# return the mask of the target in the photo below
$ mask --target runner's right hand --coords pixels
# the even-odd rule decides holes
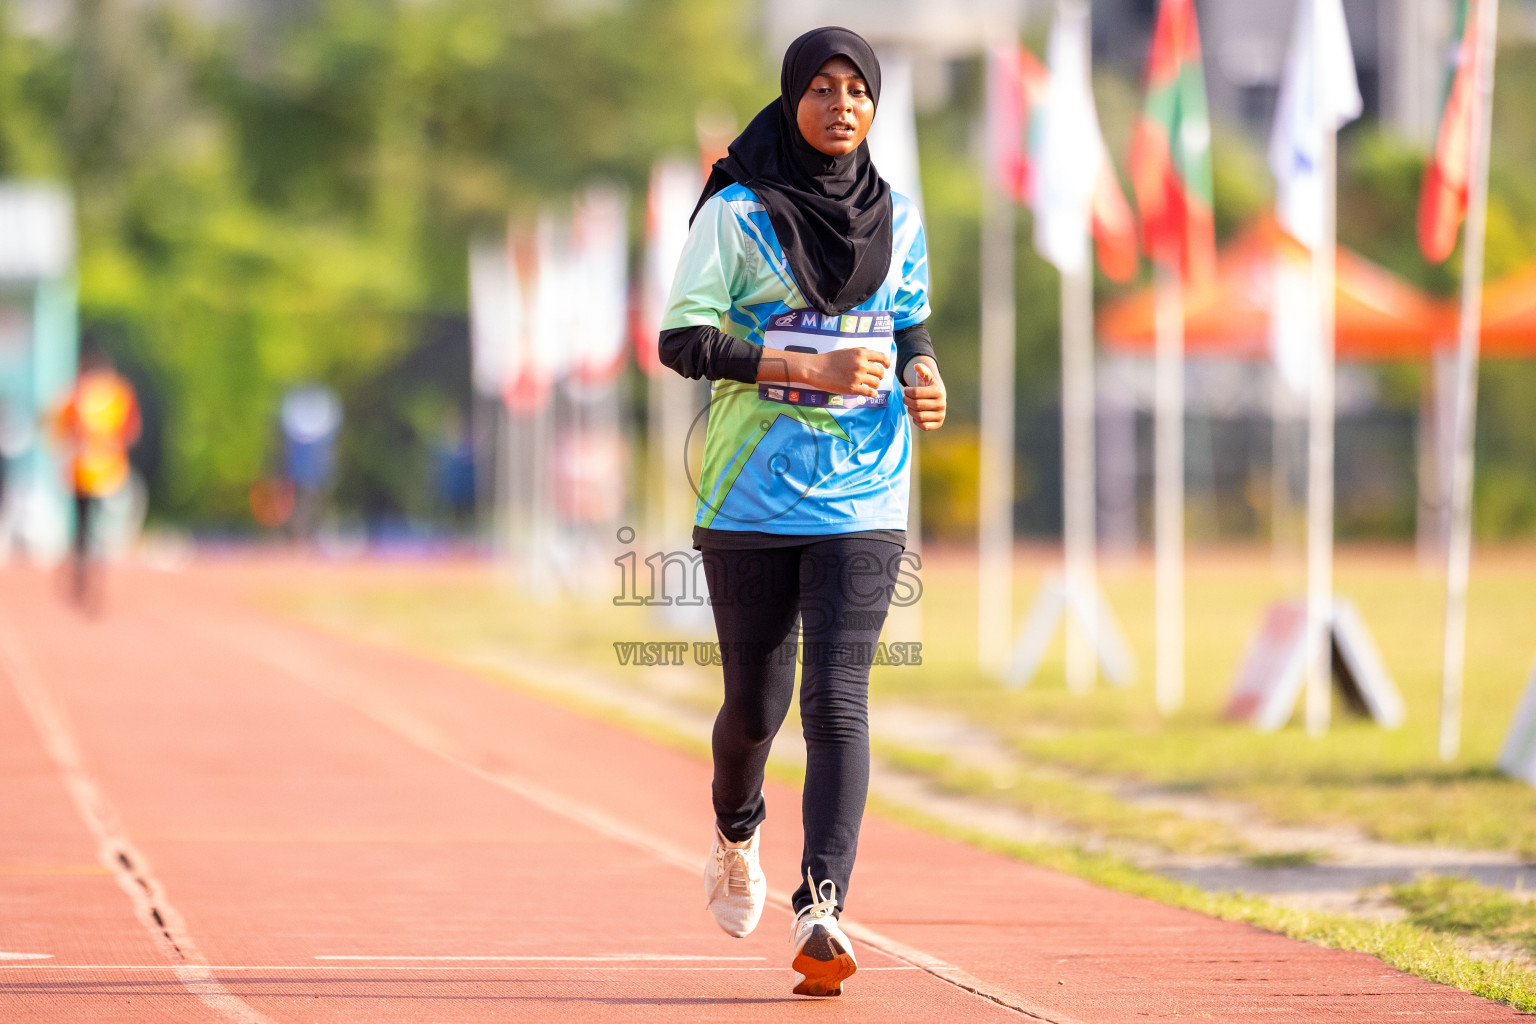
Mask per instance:
[[[806,361],[812,364],[813,376],[805,382],[822,390],[840,394],[873,396],[890,366],[890,356],[880,351],[860,347],[835,350],[831,352],[809,357]]]

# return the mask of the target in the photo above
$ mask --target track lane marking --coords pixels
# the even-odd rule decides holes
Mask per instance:
[[[344,665],[316,655],[311,645],[280,625],[231,627],[227,621],[216,628],[199,630],[199,637],[217,637],[228,647],[264,663],[337,702],[353,708],[428,753],[487,782],[510,791],[556,815],[585,826],[595,832],[647,852],[660,861],[694,874],[700,870],[702,860],[667,840],[603,810],[568,797],[508,769],[483,766],[464,753],[442,729],[382,694]],[[951,986],[1045,1024],[1083,1024],[1080,1020],[1038,1005],[1034,1001],[980,979],[938,957],[894,939],[856,921],[840,921],[845,932],[886,955],[921,970]],[[770,887],[767,900],[779,909],[793,914],[790,894]],[[178,618],[152,613],[162,622],[187,632]]]
[[[600,954],[596,955],[452,955],[315,955],[314,960],[321,961],[498,961],[523,962],[696,962],[719,961],[762,961],[767,958],[760,956],[733,956],[661,954]]]
[[[568,965],[542,967],[523,965],[501,967],[493,965],[317,965],[313,964],[237,965],[208,964],[205,969],[216,972],[267,971],[275,972],[292,971],[320,972],[379,971],[426,973],[456,972],[557,971],[567,973],[574,971],[607,972],[765,972],[784,973],[782,966],[717,966],[713,967],[598,965],[572,967]],[[176,970],[176,965],[0,964],[0,973],[66,971],[164,972]],[[896,966],[861,967],[860,972],[907,972],[923,970],[917,966],[903,964]]]
[[[61,703],[10,629],[0,623],[0,672],[8,676],[47,753],[55,765],[81,819],[96,842],[101,862],[115,877],[156,946],[172,963],[168,966],[189,992],[225,1019],[241,1024],[276,1024],[271,1019],[222,987],[209,971],[208,964],[141,853],[131,843],[117,811],[86,766],[81,749]]]

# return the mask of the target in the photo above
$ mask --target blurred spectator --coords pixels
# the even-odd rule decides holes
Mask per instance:
[[[455,527],[462,527],[471,522],[475,511],[476,484],[473,440],[461,416],[456,412],[446,417],[442,436],[434,449],[434,491],[439,504]]]
[[[137,399],[131,385],[117,373],[108,354],[99,350],[88,350],[82,355],[80,373],[72,390],[53,415],[54,433],[65,449],[76,513],[71,596],[81,607],[92,611],[99,606],[100,596],[92,568],[95,544],[94,525],[99,517],[102,501],[122,490],[129,478],[128,448],[139,438],[141,419]]]
[[[291,389],[284,397],[280,417],[285,446],[285,471],[294,491],[291,525],[295,535],[301,539],[313,538],[318,527],[323,497],[334,476],[336,442],[343,418],[340,401],[331,389],[319,385],[306,385]]]

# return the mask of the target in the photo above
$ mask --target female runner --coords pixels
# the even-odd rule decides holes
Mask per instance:
[[[834,996],[857,967],[852,945],[838,924],[852,871],[869,778],[867,688],[872,655],[888,608],[906,540],[912,424],[936,430],[945,419],[946,396],[924,323],[929,313],[926,244],[916,205],[881,179],[864,144],[880,99],[880,66],[866,40],[843,28],[821,28],[795,39],[783,57],[781,95],[759,113],[711,170],[678,267],[659,343],[662,361],[683,376],[713,380],[694,535],[702,556],[723,660],[724,700],[713,730],[715,836],[704,879],[709,908],[724,931],[744,937],[758,924],[768,887],[759,863],[765,760],[793,696],[796,660],[803,664],[799,705],[807,753],[803,799],[803,881],[793,895],[792,963],[798,995]]]

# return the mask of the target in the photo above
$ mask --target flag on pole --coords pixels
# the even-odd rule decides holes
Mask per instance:
[[[1267,157],[1277,184],[1276,217],[1281,228],[1304,247],[1314,251],[1333,240],[1324,240],[1325,200],[1324,135],[1359,117],[1363,107],[1341,0],[1302,0],[1297,10]],[[1276,369],[1292,392],[1299,395],[1308,391],[1314,368],[1316,291],[1312,273],[1281,244],[1276,246],[1276,283],[1271,341]]]
[[[994,47],[988,54],[988,135],[992,149],[992,177],[1001,191],[1019,203],[1029,203],[1035,211],[1037,248],[1054,263],[1053,248],[1042,244],[1042,231],[1053,232],[1061,228],[1040,226],[1043,207],[1060,208],[1058,216],[1047,212],[1044,218],[1055,224],[1077,221],[1079,199],[1072,198],[1084,180],[1092,183],[1089,205],[1091,229],[1100,266],[1112,280],[1124,281],[1134,277],[1137,267],[1136,226],[1102,137],[1087,71],[1087,13],[1078,12],[1053,28],[1051,58],[1054,65],[1058,48],[1069,63],[1065,77],[1075,85],[1060,90],[1061,103],[1071,113],[1055,120],[1057,127],[1051,130],[1052,73],[1024,48]],[[1040,184],[1043,175],[1051,175],[1050,198],[1042,200]],[[1045,163],[1057,152],[1066,153],[1049,171]]]
[[[470,312],[472,380],[476,392],[487,397],[500,397],[522,371],[523,311],[521,288],[509,249],[504,243],[474,246],[470,253]]]
[[[571,310],[573,303],[579,301],[571,267],[569,223],[547,210],[540,213],[528,256],[524,345],[518,377],[510,383],[506,397],[508,406],[516,416],[532,416],[543,410],[549,402],[553,385],[571,369],[570,340],[573,336]]]
[[[1050,87],[1039,113],[1040,129],[1029,134],[1033,150],[1039,151],[1034,202],[1037,249],[1061,269],[1067,267],[1041,245],[1042,223],[1049,234],[1067,229],[1074,239],[1080,239],[1084,196],[1099,264],[1108,278],[1124,282],[1134,277],[1138,267],[1136,227],[1104,141],[1093,95],[1090,69],[1089,7],[1085,4],[1063,7],[1054,22],[1049,43]],[[1074,266],[1086,261],[1086,252],[1078,253],[1082,242],[1073,240],[1071,253],[1062,249],[1062,254],[1077,258]],[[1042,219],[1042,208],[1054,209]]]
[[[1038,133],[1040,112],[1045,102],[1050,74],[1026,49],[1014,46],[994,46],[988,49],[987,66],[986,120],[991,178],[1001,193],[1021,204],[1029,202],[1032,191],[1031,135]]]
[[[1037,251],[1065,274],[1080,271],[1088,265],[1088,235],[1095,184],[1103,164],[1104,152],[1090,83],[1087,5],[1070,4],[1058,8],[1048,43],[1049,82],[1040,116],[1040,129],[1032,141],[1034,238]]]
[[[1203,78],[1198,31],[1193,0],[1160,0],[1147,68],[1147,99],[1132,141],[1131,175],[1141,219],[1143,247],[1154,259],[1176,261],[1186,278],[1205,280],[1214,270],[1215,253],[1210,147],[1211,132]]]
[[[1096,176],[1091,207],[1091,226],[1099,266],[1110,280],[1126,282],[1135,278],[1139,265],[1138,241],[1135,220],[1100,134],[1098,142],[1101,153],[1100,166]]]
[[[1431,206],[1430,217],[1420,219],[1421,244],[1431,258],[1442,258],[1454,248],[1455,222],[1466,216],[1457,353],[1454,441],[1450,493],[1451,523],[1447,556],[1447,591],[1443,655],[1439,752],[1443,761],[1459,755],[1467,636],[1467,593],[1472,543],[1472,502],[1477,394],[1492,125],[1492,110],[1499,6],[1497,0],[1463,3],[1459,64],[1443,120],[1435,158],[1426,182],[1426,205]]]
[[[670,373],[660,362],[657,349],[659,332],[677,266],[688,235],[689,219],[702,187],[702,179],[697,165],[691,160],[673,159],[658,162],[653,168],[647,195],[646,220],[646,248],[642,283],[634,325],[634,341],[637,363],[647,375]]]
[[[1483,58],[1476,26],[1479,0],[1459,0],[1452,79],[1438,131],[1435,152],[1425,171],[1418,211],[1418,242],[1425,259],[1436,263],[1444,261],[1454,249],[1459,229],[1466,212],[1473,141],[1474,107],[1478,102],[1477,66]]]
[[[596,185],[587,189],[578,199],[572,215],[570,269],[578,290],[570,310],[573,321],[573,372],[583,384],[602,385],[611,382],[622,368],[628,300],[628,250],[625,197],[612,186]]]
[[[1341,0],[1300,0],[1278,100],[1269,151],[1269,163],[1277,184],[1277,220],[1283,229],[1310,250],[1323,244],[1324,200],[1321,162],[1324,132],[1333,132],[1361,115],[1363,106]]]

